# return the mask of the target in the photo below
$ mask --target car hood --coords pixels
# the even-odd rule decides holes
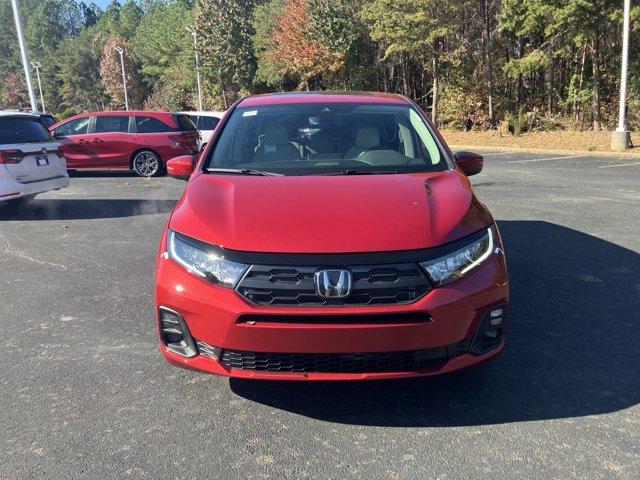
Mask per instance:
[[[296,176],[266,177],[243,175],[200,174],[192,178],[171,216],[169,228],[202,241],[234,250],[281,253],[340,253],[409,250],[439,246],[475,232],[491,223],[492,219],[486,208],[476,199],[468,179],[460,171],[452,171],[424,174],[348,175],[338,176]]]

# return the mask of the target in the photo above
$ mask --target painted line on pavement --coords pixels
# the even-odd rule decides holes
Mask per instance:
[[[571,156],[563,156],[544,158],[539,158],[520,160],[510,161],[504,162],[509,164],[514,163],[525,163],[540,162],[558,160],[564,159],[579,158],[586,158],[589,156],[583,155],[573,155]]]
[[[620,167],[633,166],[640,165],[640,162],[634,162],[636,163],[618,164],[608,165],[602,166],[597,167],[599,168],[615,168]]]

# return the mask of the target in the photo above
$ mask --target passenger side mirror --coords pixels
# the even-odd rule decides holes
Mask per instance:
[[[187,181],[190,177],[194,170],[196,162],[194,157],[190,155],[183,155],[185,156],[176,157],[167,161],[166,168],[167,166],[167,174],[172,177],[178,179]]]
[[[463,151],[459,151],[454,154],[457,163],[460,168],[466,176],[470,176],[475,175],[481,172],[483,168],[483,156],[471,152]]]

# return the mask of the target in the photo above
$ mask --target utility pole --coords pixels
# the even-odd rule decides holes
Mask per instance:
[[[202,98],[201,83],[199,65],[199,55],[197,43],[197,34],[196,30],[192,27],[186,27],[186,29],[191,35],[193,37],[195,53],[196,75],[197,82],[198,100],[199,111],[203,111],[203,103]]]
[[[626,124],[627,79],[630,26],[630,20],[631,0],[624,0],[623,40],[622,47],[622,58],[621,65],[619,111],[618,127],[612,134],[612,150],[618,151],[627,150],[630,146],[630,134]]]
[[[17,34],[26,81],[31,105],[33,111],[37,110],[36,102],[30,75],[29,66],[23,35],[21,19],[17,0],[12,0],[13,11]]]
[[[126,77],[124,63],[124,58],[123,56],[124,52],[123,48],[119,46],[114,46],[115,50],[119,53],[120,58],[122,75],[123,85],[125,104],[125,110],[129,111],[128,95],[127,90]]]
[[[39,90],[42,109],[42,113],[46,113],[46,109],[45,107],[42,88],[39,70],[42,66],[40,62],[30,62],[31,66],[36,70]]]

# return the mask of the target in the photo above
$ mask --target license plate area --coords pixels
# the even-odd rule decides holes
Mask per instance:
[[[47,155],[35,155],[36,165],[40,167],[50,165],[49,160]]]

